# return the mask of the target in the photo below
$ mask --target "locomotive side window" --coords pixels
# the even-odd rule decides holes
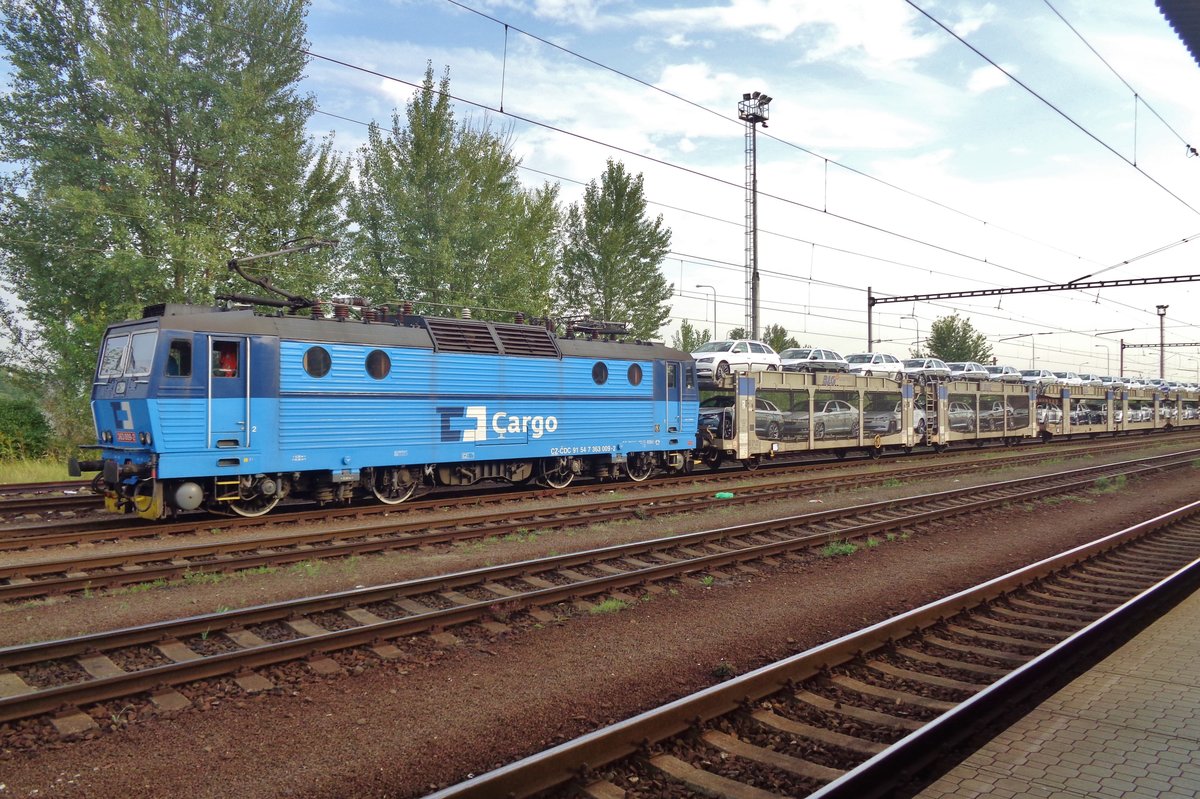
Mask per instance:
[[[368,355],[366,361],[366,368],[369,375],[374,379],[381,380],[387,377],[390,372],[391,363],[390,358],[387,353],[381,350],[373,350]]]
[[[674,389],[677,384],[677,364],[673,363],[666,363],[667,387],[669,389]]]
[[[239,372],[238,353],[238,343],[234,341],[218,341],[213,343],[213,352],[212,375],[216,377],[237,377]]]
[[[639,386],[643,377],[643,372],[641,366],[638,364],[631,364],[628,370],[628,380],[631,386]]]
[[[157,340],[157,331],[151,330],[136,333],[132,336],[129,359],[126,372],[130,376],[145,376],[151,372],[155,347]]]
[[[318,345],[310,348],[305,352],[303,360],[303,365],[306,372],[311,376],[315,378],[319,378],[325,376],[330,371],[331,365],[331,359],[328,351]]]
[[[594,382],[598,385],[602,385],[606,383],[608,378],[608,367],[602,362],[598,362],[593,366],[592,375]]]
[[[190,341],[177,339],[171,341],[165,368],[165,374],[169,376],[177,376],[186,377],[191,375],[192,369],[192,350]]]
[[[110,337],[105,343],[100,362],[98,376],[102,378],[107,377],[115,377],[120,375],[125,353],[128,346],[129,336],[124,334]]]

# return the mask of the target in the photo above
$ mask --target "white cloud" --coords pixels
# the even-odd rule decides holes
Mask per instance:
[[[1005,72],[1016,75],[1016,66],[1002,65],[1005,71],[995,68],[991,64],[977,68],[971,72],[966,85],[967,90],[973,94],[980,94],[993,89],[1011,85],[1011,80]]]

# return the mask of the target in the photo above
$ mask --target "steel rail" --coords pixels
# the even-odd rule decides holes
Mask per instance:
[[[590,525],[611,521],[685,512],[708,506],[712,501],[711,490],[694,490],[671,496],[654,496],[631,502],[625,498],[535,510],[515,514],[511,510],[431,521],[400,522],[389,520],[378,524],[290,534],[269,539],[255,539],[39,561],[0,567],[0,601],[12,601],[105,587],[115,587],[178,578],[188,573],[227,572],[320,559],[329,559],[502,535],[533,526],[539,529]],[[794,494],[811,483],[824,484],[852,482],[857,486],[884,483],[910,473],[909,469],[879,471],[861,475],[770,481],[742,488],[724,504],[744,504]],[[1137,460],[1140,464],[1196,457],[1200,449]],[[949,465],[937,464],[923,468],[940,474],[955,468]],[[974,486],[945,493],[950,496],[981,491]],[[865,512],[859,509],[834,509],[826,513],[837,515]],[[1040,481],[1048,478],[1040,475],[1028,481]],[[1090,470],[1109,468],[1097,465]]]
[[[302,635],[294,640],[253,646],[214,656],[195,654],[182,661],[112,676],[0,697],[0,722],[51,712],[66,706],[97,702],[294,659],[298,657],[387,641],[424,631],[440,630],[488,617],[498,607],[531,608],[617,592],[623,589],[808,549],[830,541],[906,527],[928,520],[1090,487],[1097,471],[1098,467],[1071,472],[1076,480],[1049,486],[1043,477],[992,485],[992,496],[950,507],[936,507],[975,488],[926,495],[923,508],[895,518],[870,520],[848,527],[796,535],[790,531],[830,517],[827,511],[670,537],[348,591],[47,642],[0,648],[0,669],[14,670],[24,665],[114,651],[122,647],[174,643],[190,636],[243,630],[252,625],[293,619],[321,612],[358,610],[375,603],[480,586],[497,596],[393,619],[379,619],[347,629]],[[527,581],[552,572],[567,580],[563,585],[546,584],[531,591],[493,590],[503,579]],[[636,561],[637,554],[679,552],[684,558],[649,565]],[[586,565],[596,566],[605,577],[565,577],[563,570]],[[1150,472],[1189,462],[1127,465],[1115,471]],[[897,508],[894,500],[865,507],[868,516]],[[716,541],[723,545],[716,553],[696,554],[689,549]],[[755,537],[771,534],[788,536],[761,544]],[[610,565],[630,558],[633,569]],[[1005,486],[1018,493],[998,495]]]
[[[1199,501],[1059,554],[759,669],[429,795],[426,799],[488,799],[499,796],[521,799],[579,780],[654,745],[808,680],[823,672],[893,644],[955,616],[1133,542],[1200,518]],[[1065,663],[1106,644],[1116,629],[1155,614],[1156,608],[1194,590],[1200,579],[1200,542],[1196,542],[1185,565],[1024,664],[938,718],[809,795],[809,799],[868,799],[891,795],[896,786],[945,752],[946,747],[1065,670]]]
[[[132,523],[121,517],[50,522],[0,527],[0,552],[95,542],[194,534],[208,528],[231,529],[258,528],[289,523],[299,523],[399,513],[414,514],[424,510],[473,505],[519,503],[561,498],[606,491],[620,485],[621,490],[651,491],[685,482],[702,485],[727,483],[750,479],[746,470],[735,468],[715,472],[663,477],[641,482],[591,482],[560,489],[523,490],[507,485],[443,491],[432,499],[417,499],[395,506],[380,504],[355,504],[350,506],[317,507],[309,503],[293,503],[290,510],[279,509],[262,517],[195,515],[183,521],[147,522],[139,519]],[[876,462],[876,458],[835,459],[788,461],[761,464],[761,474],[782,474],[853,470]],[[1079,457],[1145,447],[1145,441],[1127,439],[1099,446],[1055,444],[1054,456]],[[945,464],[961,462],[952,455],[974,455],[978,448],[953,450],[950,456],[931,453],[904,458],[912,471],[930,469],[919,465],[930,460]],[[1012,463],[1052,456],[1042,441],[1037,454],[1031,452],[995,459],[995,463]],[[46,497],[24,510],[38,511],[68,509],[54,507],[54,498]],[[1183,443],[1197,436],[1185,432],[1171,441]],[[894,461],[903,453],[885,452],[883,458]],[[87,498],[70,497],[66,500],[92,502]],[[4,513],[4,500],[0,498],[0,514]],[[983,451],[995,452],[995,446]]]

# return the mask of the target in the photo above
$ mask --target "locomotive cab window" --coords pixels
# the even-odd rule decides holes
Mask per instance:
[[[212,343],[212,376],[217,377],[237,377],[239,373],[239,347],[237,341],[218,341]]]
[[[192,372],[192,346],[190,341],[177,339],[171,341],[165,366],[165,375],[170,376],[189,377]]]
[[[303,365],[305,370],[311,377],[318,378],[323,377],[330,371],[331,365],[331,359],[328,351],[319,346],[313,346],[306,351],[303,358]]]
[[[598,362],[593,366],[592,373],[592,378],[597,385],[602,385],[606,383],[608,378],[608,367],[602,362]]]

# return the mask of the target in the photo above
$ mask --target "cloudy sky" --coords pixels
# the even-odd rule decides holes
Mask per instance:
[[[867,290],[885,296],[1063,283],[1085,277],[1116,280],[1200,273],[1200,158],[1188,155],[1200,142],[1200,70],[1151,0],[719,0],[709,2],[638,0],[312,0],[307,33],[313,54],[304,87],[319,104],[310,129],[348,154],[363,144],[368,121],[386,121],[410,99],[428,64],[449,71],[456,117],[508,131],[528,185],[557,181],[568,203],[615,158],[645,176],[646,196],[673,232],[672,250],[661,269],[676,291],[665,339],[685,320],[708,330],[715,324],[719,337],[746,323],[746,127],[736,116],[745,91],[771,95],[769,127],[757,129],[761,324],[782,324],[798,341],[851,353],[867,350]],[[1160,333],[1156,305],[1167,305],[1166,342],[1200,342],[1200,284],[1186,284],[875,305],[873,348],[905,357],[938,317],[958,312],[987,334],[1001,363],[1116,374],[1121,342],[1156,345]],[[1200,379],[1200,346],[1166,349],[1168,377]],[[1158,375],[1158,349],[1125,349],[1126,374]]]
[[[1200,273],[1200,213],[1200,157],[1188,157],[1188,146],[1200,144],[1200,71],[1151,0],[912,0],[719,0],[713,3],[577,0],[416,0],[386,4],[364,0],[315,0],[308,21],[313,52],[382,73],[386,78],[316,59],[305,84],[320,106],[313,132],[334,132],[339,149],[352,150],[365,138],[361,121],[384,120],[411,97],[427,63],[449,70],[457,116],[510,129],[526,182],[558,181],[568,202],[614,158],[645,175],[646,195],[675,234],[663,271],[677,289],[666,339],[683,319],[711,329],[715,288],[718,335],[745,323],[746,128],[736,115],[744,91],[770,94],[770,121],[757,137],[762,322],[784,325],[801,342],[852,353],[867,349],[867,287],[880,296],[1063,283],[1088,275],[1118,279]],[[1122,337],[1129,343],[1158,342],[1157,304],[1167,304],[1166,339],[1173,344],[1200,341],[1200,284],[876,305],[875,347],[904,357],[936,318],[958,311],[989,336],[1000,362],[1116,373]],[[1168,373],[1200,377],[1200,347],[1168,349]],[[1158,350],[1128,348],[1126,372],[1157,376]]]

